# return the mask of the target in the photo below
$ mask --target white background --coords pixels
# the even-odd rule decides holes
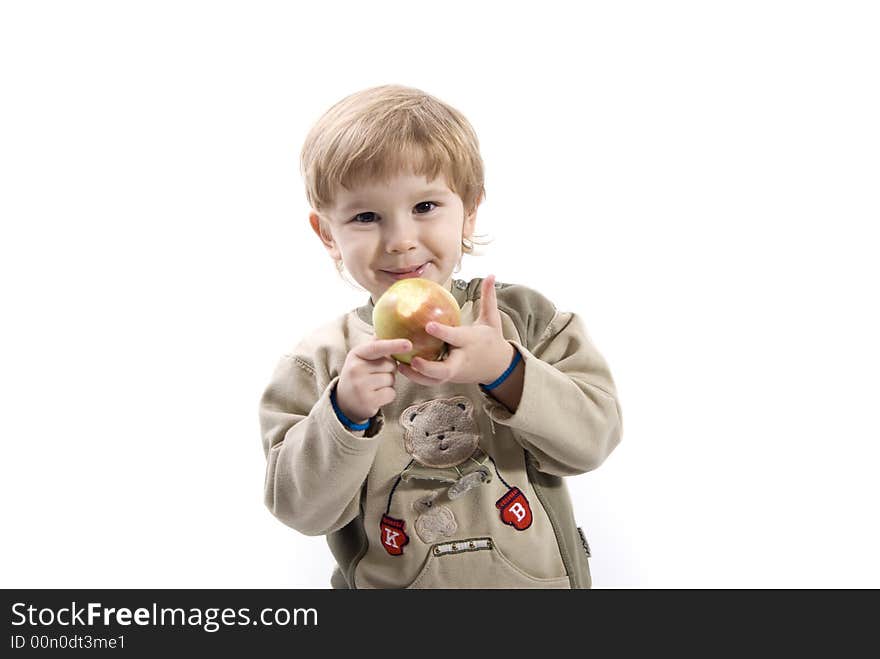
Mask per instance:
[[[359,89],[392,82],[422,88],[464,111],[480,135],[488,195],[477,228],[494,239],[479,257],[466,257],[462,274],[527,284],[582,317],[617,381],[624,417],[624,441],[598,470],[568,480],[577,517],[592,543],[594,585],[599,588],[880,587],[878,521],[878,221],[880,217],[880,22],[874,2],[445,2],[440,3],[100,2],[6,2],[0,5],[0,272],[2,276],[0,472],[2,587],[328,587],[332,562],[323,538],[304,537],[273,518],[263,504],[264,459],[257,420],[257,402],[279,355],[315,326],[365,301],[366,294],[343,283],[310,229],[297,156],[307,130],[332,103]]]

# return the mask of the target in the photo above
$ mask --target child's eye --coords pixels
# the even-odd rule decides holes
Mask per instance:
[[[351,221],[360,224],[368,224],[376,221],[376,213],[372,212],[363,212],[355,216]],[[425,214],[433,210],[438,206],[435,202],[427,201],[416,205],[415,210],[417,214]]]
[[[351,220],[356,223],[360,223],[364,224],[371,223],[371,221],[376,214],[372,212],[363,212],[365,213],[360,213]],[[358,219],[362,217],[364,219]]]

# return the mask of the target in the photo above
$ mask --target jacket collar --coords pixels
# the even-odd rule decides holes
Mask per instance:
[[[474,299],[474,293],[479,293],[480,279],[474,279],[469,283],[464,280],[452,278],[450,282],[449,290],[461,308],[467,300]],[[368,297],[367,303],[356,309],[358,317],[372,327],[372,316],[374,305],[371,297]]]

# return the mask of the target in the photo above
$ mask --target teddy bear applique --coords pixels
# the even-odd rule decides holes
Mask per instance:
[[[404,431],[403,446],[413,458],[393,486],[386,511],[380,523],[383,547],[392,555],[400,555],[409,540],[405,530],[405,521],[390,516],[391,507],[394,491],[400,483],[416,479],[437,483],[441,486],[415,501],[412,509],[417,515],[414,527],[420,539],[427,544],[455,534],[459,528],[452,510],[439,502],[444,486],[449,500],[455,500],[473,489],[493,481],[487,462],[494,460],[479,448],[480,432],[472,401],[463,395],[449,398],[430,400],[407,407],[400,416],[400,424]],[[524,495],[518,488],[511,488],[498,474],[496,465],[495,472],[508,490],[496,505],[501,511],[502,522],[524,531],[531,523],[531,512]]]

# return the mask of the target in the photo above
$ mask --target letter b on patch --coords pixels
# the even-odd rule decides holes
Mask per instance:
[[[525,530],[532,524],[532,513],[528,502],[524,494],[516,487],[511,487],[507,493],[496,502],[496,506],[500,511],[502,521],[518,530]]]

